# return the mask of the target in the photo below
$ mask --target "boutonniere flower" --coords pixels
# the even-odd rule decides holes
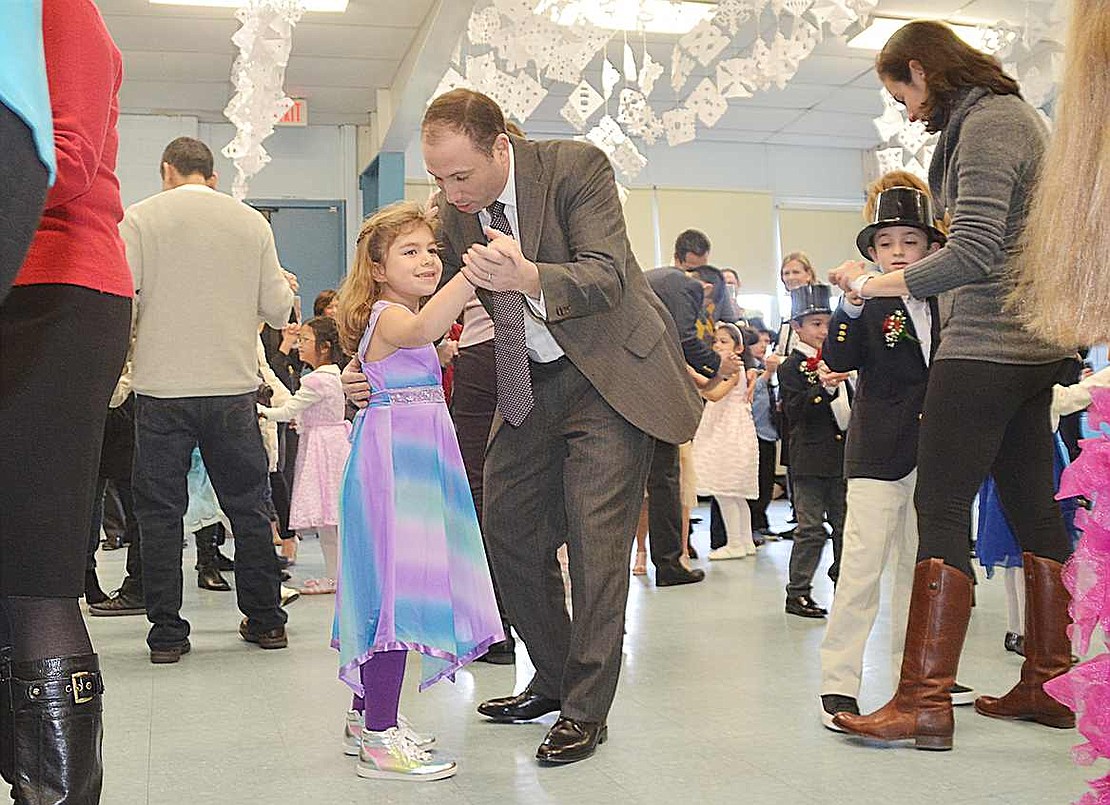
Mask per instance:
[[[821,361],[821,352],[819,349],[816,356],[808,358],[799,365],[799,369],[806,377],[808,383],[813,384],[817,384],[819,380],[819,369]]]
[[[900,310],[892,313],[885,318],[882,327],[886,346],[889,350],[902,341],[908,341],[919,343],[918,339],[911,335],[907,326],[906,313]]]

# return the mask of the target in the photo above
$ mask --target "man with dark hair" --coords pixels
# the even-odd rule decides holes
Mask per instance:
[[[244,640],[272,649],[286,647],[285,614],[280,605],[280,575],[267,514],[268,465],[256,417],[255,394],[258,384],[258,325],[263,321],[276,328],[287,324],[297,280],[279,266],[271,229],[260,213],[216,190],[211,151],[198,140],[178,138],[166,150],[160,167],[163,191],[128,208],[121,227],[137,295],[132,385],[135,395],[136,428],[133,489],[142,542],[141,561],[147,615],[152,624],[147,641],[153,663],[173,663],[190,650],[188,622],[181,618],[183,516],[188,502],[185,478],[193,449],[197,445],[222,507],[231,521],[236,546],[234,570],[238,603],[245,616],[238,630]],[[211,347],[199,358],[193,341],[180,336],[186,332],[199,334]]]
[[[169,143],[164,150],[161,161],[161,174],[165,182],[167,169],[174,171],[179,177],[187,177],[195,174],[214,186],[215,180],[213,155],[207,145],[200,141],[189,137],[179,137]]]
[[[537,671],[523,693],[481,703],[478,712],[498,722],[524,721],[562,711],[535,755],[543,763],[570,763],[591,756],[606,737],[606,720],[618,683],[629,580],[628,562],[655,438],[675,445],[693,437],[702,407],[686,375],[673,321],[646,283],[632,253],[609,159],[591,143],[566,140],[535,142],[508,134],[501,111],[490,98],[470,90],[454,90],[434,100],[421,127],[424,161],[441,190],[444,274],[465,273],[493,318],[498,407],[485,460],[483,528],[503,600]],[[574,618],[569,618],[555,548],[567,543]]]
[[[687,229],[680,233],[675,242],[674,249],[674,266],[681,269],[688,270],[708,263],[711,245],[707,236],[699,230]]]
[[[696,230],[686,230],[676,241],[676,265],[658,268],[645,273],[645,278],[675,322],[680,345],[687,365],[700,374],[715,381],[728,378],[743,370],[742,362],[735,356],[723,362],[703,338],[699,323],[705,322],[705,293],[702,282],[678,264],[681,259],[708,260],[708,240]],[[663,586],[700,582],[705,576],[702,569],[687,569],[681,565],[684,532],[689,531],[689,511],[682,505],[679,450],[677,445],[657,440],[647,483],[648,532],[651,558],[656,570],[656,585]],[[696,257],[688,250],[679,256],[679,249],[690,245],[698,239],[704,241],[705,250]]]

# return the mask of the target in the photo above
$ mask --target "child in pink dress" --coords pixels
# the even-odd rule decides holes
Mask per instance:
[[[318,535],[325,560],[324,578],[307,580],[300,589],[301,594],[327,594],[335,592],[338,575],[338,543],[339,497],[344,469],[350,450],[349,440],[350,426],[344,417],[345,407],[338,363],[342,358],[337,325],[332,318],[324,316],[311,319],[301,327],[298,345],[301,360],[315,369],[302,379],[300,389],[283,405],[277,408],[259,407],[260,414],[267,419],[280,422],[296,420],[299,440],[290,510],[289,525],[303,539],[306,533],[315,531]]]

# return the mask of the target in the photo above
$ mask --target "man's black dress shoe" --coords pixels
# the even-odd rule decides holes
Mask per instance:
[[[556,764],[567,764],[586,759],[594,754],[599,744],[604,743],[607,738],[607,726],[603,723],[580,721],[561,716],[552,727],[537,750],[536,757],[540,762]]]
[[[804,595],[795,597],[787,596],[785,604],[785,613],[807,618],[823,618],[828,614],[826,609],[821,607],[808,596]]]
[[[694,583],[702,581],[705,577],[704,570],[696,568],[688,570],[679,564],[670,567],[656,569],[656,586],[663,587]]]
[[[510,637],[505,640],[494,643],[489,646],[487,653],[478,658],[477,661],[491,664],[502,665],[506,665],[515,664],[515,640]]]
[[[561,701],[537,695],[527,688],[520,693],[514,696],[491,699],[480,704],[477,709],[480,714],[498,722],[508,723],[520,721],[530,721],[547,714],[561,709]]]

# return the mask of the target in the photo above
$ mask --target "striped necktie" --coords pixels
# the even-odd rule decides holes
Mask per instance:
[[[519,426],[529,414],[534,404],[525,333],[525,303],[522,293],[515,291],[491,292],[491,316],[494,326],[495,363],[497,384],[497,404],[503,418],[512,426]],[[513,233],[505,212],[505,204],[500,201],[495,201],[486,208],[491,218],[490,227],[512,238]]]

